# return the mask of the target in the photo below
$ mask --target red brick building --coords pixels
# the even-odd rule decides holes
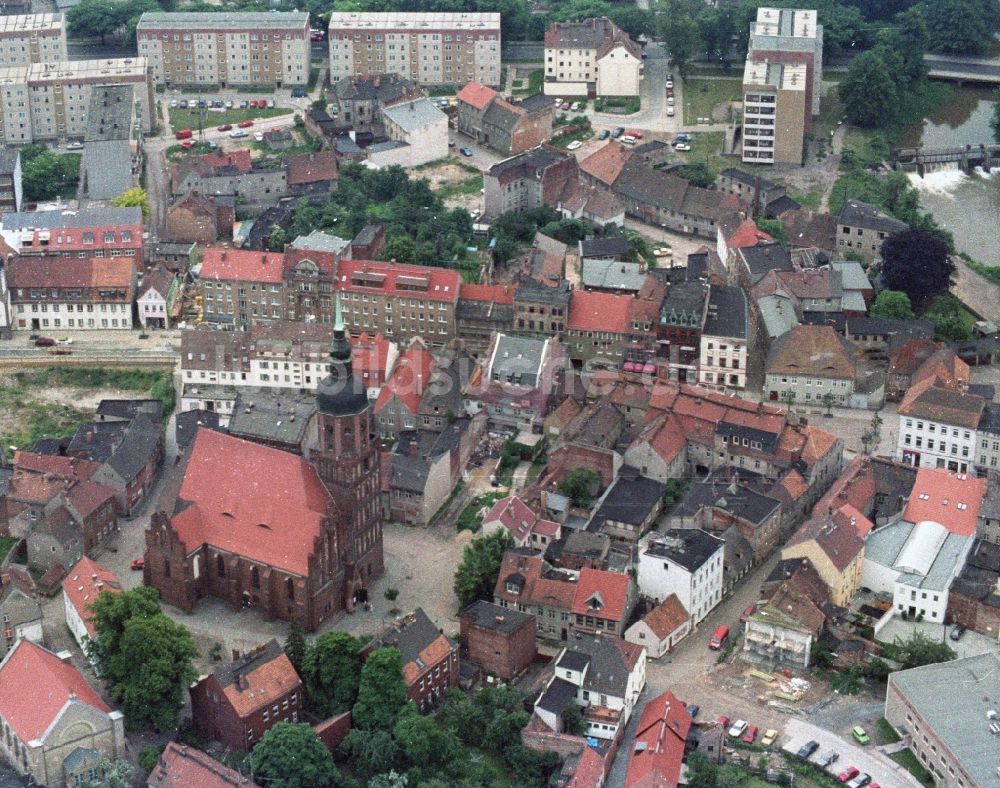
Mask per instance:
[[[462,613],[460,619],[460,643],[464,653],[471,662],[478,664],[485,673],[505,681],[511,681],[523,673],[532,662],[537,652],[535,638],[535,621],[533,616],[480,600],[467,607]]]
[[[193,724],[201,735],[221,742],[229,748],[249,752],[265,733],[278,722],[298,723],[302,704],[302,684],[294,668],[278,642],[273,640],[240,657],[201,680],[190,689]]]
[[[137,207],[90,207],[77,211],[53,210],[19,213],[5,213],[0,224],[0,236],[18,255],[49,256],[72,258],[109,257],[128,257],[138,268],[142,266],[143,227],[141,210]]]
[[[365,659],[373,651],[380,648],[394,648],[400,650],[403,666],[403,677],[407,687],[407,697],[423,712],[436,705],[450,688],[457,687],[459,683],[459,649],[431,621],[422,608],[417,608],[368,644],[361,652]]]
[[[189,788],[193,786],[200,788],[256,788],[257,784],[238,772],[225,766],[200,750],[174,742],[169,742],[147,781],[148,788]]]
[[[181,197],[168,209],[166,217],[167,237],[176,242],[201,243],[213,243],[218,240],[229,240],[232,236],[232,229],[235,218],[235,201],[231,198],[217,197],[203,194],[193,189]]]

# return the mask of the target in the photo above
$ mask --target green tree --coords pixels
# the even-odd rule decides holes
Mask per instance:
[[[948,291],[951,276],[955,269],[951,260],[949,245],[938,232],[909,228],[885,239],[880,250],[883,259],[882,278],[887,288],[905,292],[916,311],[922,310],[936,297]]]
[[[39,201],[53,199],[62,193],[74,191],[79,180],[80,154],[57,154],[40,146],[30,146],[22,152],[22,182],[25,201]]]
[[[690,485],[689,480],[678,478],[672,478],[667,480],[665,487],[666,487],[663,499],[663,504],[664,508],[668,508],[672,506],[682,499],[686,493]]]
[[[266,242],[267,250],[274,252],[283,252],[287,241],[286,231],[280,226],[276,224],[272,226]]]
[[[307,648],[304,631],[298,621],[293,619],[290,624],[287,637],[284,646],[285,653],[291,663],[297,672],[302,676],[304,660]]]
[[[695,20],[698,10],[692,10],[691,4],[682,0],[668,0],[665,5],[665,13],[659,14],[660,32],[673,64],[682,77],[686,74],[688,64],[695,53],[700,49],[699,28]]]
[[[121,642],[127,623],[133,620],[143,618],[150,618],[161,613],[158,590],[147,586],[141,586],[135,589],[121,593],[102,592],[90,606],[97,637],[87,642],[88,656],[96,661],[100,673],[105,673],[107,669],[107,662],[121,651]]]
[[[388,239],[381,255],[383,260],[389,261],[394,260],[400,263],[413,263],[416,255],[416,245],[411,237],[403,235],[397,235]]]
[[[453,732],[466,744],[479,745],[485,732],[486,719],[485,712],[481,704],[475,703],[469,695],[460,689],[452,688],[446,695],[446,700],[438,715],[438,719],[443,726]]]
[[[375,775],[384,773],[394,768],[401,760],[400,749],[390,731],[382,730],[362,730],[358,728],[352,728],[342,743],[339,754],[349,759],[351,765],[363,778],[368,779]]]
[[[464,548],[462,560],[455,574],[453,588],[462,610],[479,599],[487,600],[492,599],[494,588],[498,578],[504,552],[514,544],[507,530],[501,529],[487,536],[474,539]]]
[[[301,674],[310,708],[316,715],[324,718],[350,710],[356,702],[361,674],[362,662],[359,653],[363,643],[345,631],[322,633],[307,649],[303,657]]]
[[[584,467],[579,467],[568,473],[559,484],[559,491],[570,498],[575,504],[585,507],[589,505],[600,486],[600,478],[594,470]]]
[[[583,716],[582,709],[575,701],[571,701],[567,706],[563,713],[562,717],[564,729],[567,733],[574,735],[583,735],[587,729],[587,723]]]
[[[151,773],[156,767],[160,757],[165,748],[162,746],[155,746],[151,745],[142,748],[139,753],[137,759],[139,766],[148,773]]]
[[[438,725],[434,719],[420,714],[411,701],[403,709],[394,727],[394,737],[397,743],[411,763],[418,768],[439,775],[452,771],[463,762],[460,754],[463,748],[454,733]]]
[[[282,721],[266,731],[251,753],[249,763],[253,780],[263,780],[266,785],[278,788],[323,788],[337,784],[339,777],[331,754],[310,726],[305,723],[290,723]]]
[[[112,204],[116,207],[140,207],[144,221],[149,218],[150,208],[146,190],[139,186],[137,186],[127,190],[127,191],[112,200]]]
[[[898,636],[894,642],[896,658],[902,665],[903,669],[907,669],[937,663],[954,660],[957,656],[956,652],[944,642],[931,638],[923,632],[915,631],[907,640],[901,640]]]
[[[923,3],[921,7],[927,26],[929,49],[933,52],[945,54],[973,55],[985,53],[990,47],[992,38],[1000,26],[1000,8],[994,0],[936,0]]]
[[[520,731],[529,723],[530,715],[522,710],[512,711],[496,710],[486,727],[482,743],[485,748],[495,752],[502,753],[509,747],[520,743]]]
[[[711,187],[715,183],[715,178],[711,170],[702,161],[694,164],[688,164],[678,167],[672,171],[672,173],[686,180],[693,185],[705,188]]]
[[[362,668],[357,698],[352,711],[353,725],[363,730],[392,730],[401,711],[406,702],[406,686],[402,674],[402,664],[400,652],[393,648],[378,648],[369,655]]]
[[[123,17],[124,4],[110,0],[83,0],[79,4],[69,9],[66,15],[68,31],[73,38],[88,38],[99,37],[103,45],[107,36],[113,34],[126,21]]]
[[[871,316],[876,317],[892,319],[909,320],[914,318],[914,316],[909,297],[905,292],[894,290],[883,290],[878,295],[870,310]]]
[[[758,229],[768,234],[778,243],[787,248],[789,244],[789,239],[786,227],[780,219],[770,219],[760,218],[755,220]]]
[[[840,97],[845,107],[846,116],[851,123],[866,128],[879,128],[891,124],[897,113],[899,99],[896,84],[890,71],[881,55],[873,50],[860,55],[853,60],[844,79],[839,86]]]

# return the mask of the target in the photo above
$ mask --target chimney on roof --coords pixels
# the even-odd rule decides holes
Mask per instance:
[[[85,436],[85,441],[88,443],[92,443],[93,437],[93,433],[92,431],[88,431]]]
[[[414,460],[419,459],[419,447],[417,441],[411,440],[409,444],[409,457]]]
[[[238,649],[232,649],[232,661],[235,662],[239,660],[240,658],[240,653]]]

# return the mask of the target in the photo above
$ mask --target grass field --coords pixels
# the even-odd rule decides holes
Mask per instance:
[[[0,536],[0,563],[2,563],[13,546],[18,540],[16,537]]]
[[[248,119],[256,120],[291,114],[295,111],[290,108],[274,107],[276,108],[253,108],[241,109],[237,108],[229,109],[224,112],[205,112],[204,121],[204,129],[210,129],[226,123],[234,125]],[[183,129],[191,129],[196,131],[198,127],[198,110],[174,108],[169,110],[171,127],[174,132]]]
[[[531,72],[527,80],[515,80],[512,92],[515,95],[533,95],[542,92],[543,86],[544,73],[543,69],[536,69]]]
[[[742,99],[742,85],[739,79],[685,79],[683,88],[684,110],[684,123],[689,124],[695,124],[698,118],[711,118],[714,109],[717,105]]]
[[[924,768],[911,750],[907,749],[889,755],[890,758],[904,767],[918,780],[924,785],[929,787],[935,785],[930,775]]]

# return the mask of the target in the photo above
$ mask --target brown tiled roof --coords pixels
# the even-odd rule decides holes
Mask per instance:
[[[680,601],[676,594],[672,593],[661,603],[642,619],[658,638],[662,640],[668,636],[690,618],[689,614]]]
[[[580,169],[608,186],[612,185],[617,179],[632,155],[632,151],[615,140],[609,140],[604,146],[579,162]]]
[[[985,403],[983,399],[975,395],[933,385],[936,379],[930,378],[910,387],[898,409],[898,414],[973,429],[977,428]]]
[[[128,257],[76,259],[69,262],[66,258],[26,257],[16,258],[7,268],[11,288],[43,288],[48,287],[71,288],[111,288],[125,290],[127,299],[132,300],[132,284],[134,276],[134,261]]]
[[[799,325],[778,339],[770,352],[766,369],[767,374],[784,375],[806,375],[816,377],[853,380],[855,376],[855,365],[845,340],[831,326]]]
[[[890,359],[889,374],[896,374],[906,376],[912,376],[936,350],[940,347],[939,343],[920,337],[916,337],[908,340],[901,346],[891,353]]]
[[[287,183],[291,185],[295,185],[337,180],[338,174],[336,155],[333,151],[321,151],[292,156],[285,158]]]
[[[215,675],[224,694],[232,707],[240,717],[245,717],[300,686],[299,677],[287,656],[274,639],[259,649],[216,671]]]
[[[192,747],[174,742],[169,742],[148,780],[148,788],[256,788],[257,784],[238,772],[225,766],[205,753]]]
[[[849,519],[834,514],[822,514],[806,521],[792,537],[789,542],[789,547],[814,541],[839,572],[843,572],[863,550],[864,542]]]

